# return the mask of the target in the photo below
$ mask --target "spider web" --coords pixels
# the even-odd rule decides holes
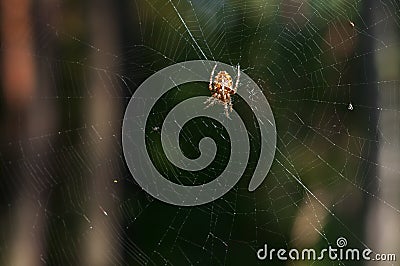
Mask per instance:
[[[40,256],[48,264],[77,264],[86,255],[80,251],[97,228],[102,228],[100,240],[107,246],[105,256],[110,264],[137,265],[224,265],[257,264],[256,251],[266,243],[274,248],[321,248],[335,244],[338,237],[345,236],[352,247],[370,248],[375,252],[398,253],[400,209],[398,194],[400,171],[399,98],[399,6],[396,0],[378,1],[345,0],[335,1],[292,0],[278,1],[199,1],[146,0],[142,1],[127,1],[124,12],[130,15],[126,29],[131,36],[120,53],[98,47],[83,35],[59,25],[48,24],[39,37],[40,41],[34,56],[54,82],[50,90],[34,97],[45,105],[59,105],[62,124],[59,129],[22,138],[17,136],[4,141],[1,153],[3,212],[6,218],[13,212],[21,195],[13,196],[14,192],[26,193],[35,203],[35,212],[47,221],[43,235],[37,235],[37,220],[32,220],[30,232],[36,240],[46,239],[47,253]],[[245,122],[250,142],[249,162],[242,162],[247,167],[242,177],[233,189],[216,201],[196,207],[179,207],[166,204],[153,198],[138,186],[126,167],[122,152],[121,133],[123,111],[137,87],[148,77],[163,68],[176,63],[197,59],[221,61],[233,66],[237,65],[261,87],[273,111],[277,130],[277,146],[272,168],[262,185],[253,192],[248,192],[248,185],[259,159],[261,139],[258,122],[249,105],[238,96],[233,96],[233,106]],[[169,180],[179,184],[196,185],[211,181],[223,171],[229,160],[231,143],[227,132],[218,121],[203,117],[193,119],[183,126],[179,137],[181,150],[190,160],[200,156],[199,143],[203,137],[212,137],[217,147],[216,157],[205,169],[189,172],[173,165],[162,151],[161,136],[162,123],[172,108],[183,100],[198,96],[209,96],[208,85],[200,81],[178,86],[162,96],[154,106],[145,126],[148,153],[157,170]],[[122,111],[114,118],[88,122],[85,107],[103,90],[109,106],[119,106]],[[50,37],[65,45],[64,52],[51,58],[42,56]],[[109,68],[96,60],[89,62],[83,53],[93,53],[95,57],[113,58],[118,62]],[[97,91],[87,84],[92,76],[100,80]],[[348,265],[345,261],[322,261],[320,265]],[[28,183],[20,179],[6,178],[24,174],[32,177]],[[88,210],[93,203],[98,208],[99,218]],[[210,108],[224,115],[223,105],[216,105]],[[386,221],[392,221],[389,235],[383,228]],[[105,155],[101,144],[105,142],[112,146]],[[97,182],[96,173],[106,174],[106,179]],[[38,153],[34,147],[39,144],[46,147]],[[51,159],[51,166],[46,166],[42,161]],[[2,257],[6,256],[7,248],[1,249]],[[36,154],[34,160],[26,154]]]

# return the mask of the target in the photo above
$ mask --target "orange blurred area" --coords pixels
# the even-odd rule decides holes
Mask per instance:
[[[34,43],[31,35],[32,33],[30,12],[31,2],[28,0],[17,0],[12,3],[6,1],[2,1],[1,8],[1,25],[2,49],[6,51],[2,57],[2,67],[3,71],[2,78],[2,83],[4,90],[4,95],[8,106],[12,109],[19,109],[25,107],[29,100],[34,94],[36,83],[35,74],[35,64],[33,56],[33,50]]]

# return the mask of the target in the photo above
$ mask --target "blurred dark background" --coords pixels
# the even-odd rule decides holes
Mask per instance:
[[[1,4],[0,135],[0,169],[2,184],[0,190],[0,265],[265,265],[267,261],[257,261],[256,252],[266,243],[272,248],[322,248],[336,244],[337,237],[346,237],[349,247],[369,248],[378,253],[399,253],[400,241],[400,102],[399,3],[395,0],[359,0],[315,1],[311,0],[249,1],[101,0],[97,1],[3,0]],[[125,107],[138,85],[152,74],[169,65],[194,59],[210,59],[240,66],[262,89],[274,112],[278,134],[277,152],[271,171],[261,187],[252,194],[246,190],[258,159],[260,138],[251,110],[239,97],[233,104],[248,125],[252,151],[244,176],[234,188],[222,198],[202,206],[187,208],[171,206],[154,199],[139,188],[125,165],[121,144],[121,129]],[[157,127],[171,108],[181,100],[198,94],[208,95],[207,83],[184,84],[192,89],[176,88],[161,99],[146,127],[148,149],[158,169],[175,182],[190,182],[193,177],[190,173],[183,173],[167,162],[163,155]],[[196,118],[183,129],[192,139],[182,138],[182,147],[188,156],[196,157],[197,142],[209,132],[211,120]],[[214,128],[221,159],[203,174],[204,183],[214,178],[210,173],[220,173],[229,158],[229,144],[219,124]],[[322,260],[311,263],[315,265],[366,265],[362,262]],[[310,261],[277,261],[267,262],[272,265],[310,265]]]

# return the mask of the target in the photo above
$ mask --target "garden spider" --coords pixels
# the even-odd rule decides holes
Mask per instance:
[[[237,79],[233,88],[233,82],[231,76],[225,71],[220,71],[215,77],[213,82],[214,71],[216,70],[217,64],[216,64],[213,69],[210,76],[209,89],[212,94],[212,96],[203,103],[208,104],[206,107],[207,108],[217,103],[224,105],[225,113],[229,119],[228,105],[231,113],[233,105],[231,101],[231,95],[234,95],[237,91],[238,86],[240,78],[240,67],[238,64],[237,71]]]

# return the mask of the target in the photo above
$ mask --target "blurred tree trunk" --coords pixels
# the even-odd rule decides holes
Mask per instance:
[[[56,124],[54,106],[48,103],[42,104],[41,95],[46,95],[50,87],[49,75],[44,67],[35,57],[35,34],[34,21],[31,15],[34,2],[28,0],[1,1],[2,61],[2,84],[5,102],[5,138],[10,141],[10,150],[6,157],[11,156],[13,162],[8,173],[12,173],[5,177],[15,186],[11,187],[9,203],[10,211],[7,226],[10,230],[5,231],[10,244],[8,248],[5,265],[42,265],[45,260],[45,204],[42,200],[44,196],[42,192],[50,182],[49,176],[41,171],[34,171],[38,166],[42,169],[46,169],[50,162],[44,155],[49,146],[49,140],[47,136],[45,141],[41,141],[40,136],[47,135],[54,130]],[[51,5],[51,1],[43,1],[38,9],[42,11],[44,16]],[[52,49],[47,49],[45,53],[50,53]]]
[[[90,10],[89,18],[91,42],[98,49],[93,49],[90,56],[90,64],[100,69],[91,72],[89,90],[91,100],[86,108],[88,115],[88,123],[91,127],[88,138],[94,140],[96,144],[90,152],[91,156],[90,160],[95,167],[91,176],[89,176],[91,186],[88,192],[90,196],[89,216],[91,220],[92,229],[86,241],[82,256],[84,265],[113,265],[121,263],[119,253],[118,237],[120,228],[117,202],[108,188],[114,185],[114,180],[118,174],[117,170],[109,165],[115,159],[116,154],[114,148],[116,144],[112,124],[120,121],[121,117],[119,98],[116,92],[120,85],[113,74],[119,73],[118,60],[114,55],[119,53],[120,38],[118,28],[114,1],[107,0],[91,1],[89,6]],[[118,189],[111,189],[118,194]]]
[[[387,45],[385,48],[380,41],[371,42],[371,51],[375,51],[374,53],[377,70],[377,74],[378,106],[386,110],[380,111],[379,121],[377,124],[380,134],[378,157],[378,161],[377,181],[375,181],[376,189],[374,193],[380,200],[374,198],[370,199],[371,203],[368,211],[367,238],[372,250],[379,253],[393,253],[400,254],[400,219],[399,212],[388,206],[388,204],[399,210],[400,206],[399,192],[400,184],[399,167],[400,157],[399,149],[400,145],[400,118],[399,114],[400,106],[400,96],[398,80],[400,80],[400,53],[398,49],[399,37],[399,30],[395,15],[388,17],[387,8],[392,12],[396,12],[396,7],[391,8],[391,3],[388,1],[377,1],[369,0],[371,8],[377,12],[370,12],[373,20],[367,25],[374,25],[374,22],[378,22],[371,33],[376,39],[381,41]],[[374,262],[369,265],[388,265],[384,262],[379,263]],[[379,82],[380,81],[393,81],[391,82]]]

